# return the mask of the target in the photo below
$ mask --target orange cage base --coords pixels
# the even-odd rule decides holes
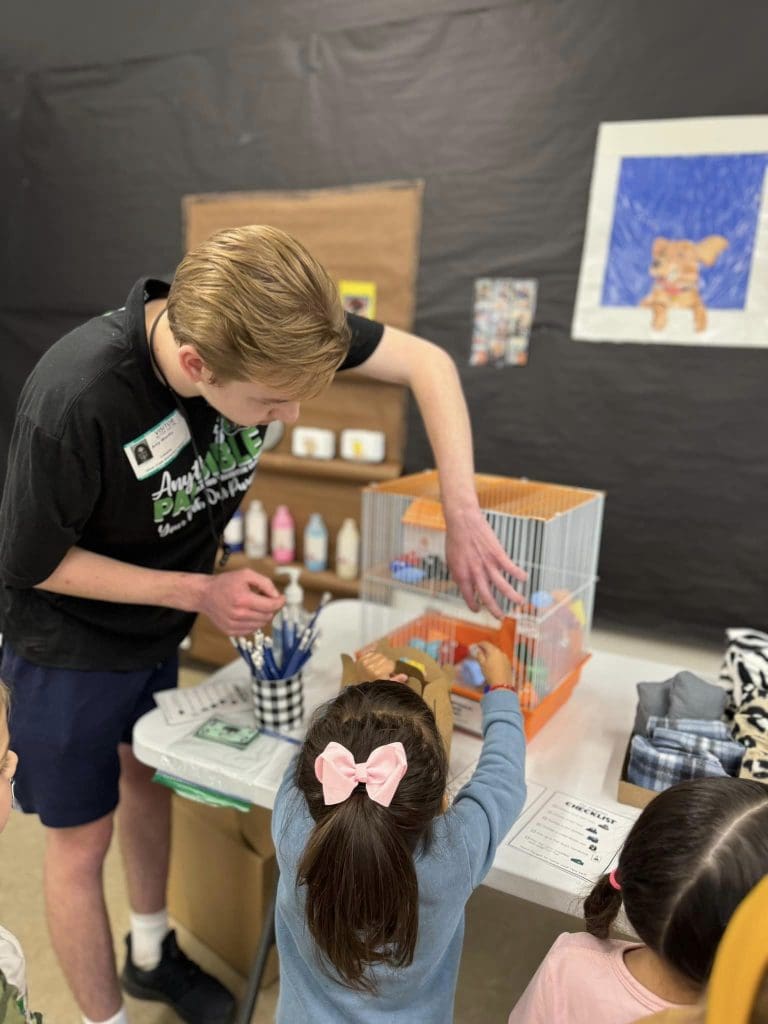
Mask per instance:
[[[580,679],[583,666],[589,659],[591,655],[587,653],[579,664],[565,676],[561,682],[533,709],[523,709],[526,739],[530,741],[561,707],[566,703]]]
[[[519,681],[518,689],[524,720],[526,737],[529,742],[569,698],[580,678],[582,669],[591,656],[586,652],[577,665],[566,674],[547,696],[538,699],[530,683],[524,679],[524,672],[515,656],[516,620],[510,617],[504,618],[498,628],[484,626],[432,612],[428,612],[364,647],[358,654],[380,642],[392,647],[409,647],[415,635],[426,641],[448,639],[466,647],[484,640],[492,642],[502,650],[510,660],[515,678]],[[479,703],[483,694],[457,683],[452,686],[452,691],[457,697]],[[456,728],[462,728],[461,720],[456,720]],[[480,732],[471,727],[468,731]]]

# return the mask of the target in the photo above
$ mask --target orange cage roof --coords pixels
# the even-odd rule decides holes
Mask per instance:
[[[475,485],[480,506],[484,510],[505,513],[509,515],[544,520],[549,520],[602,496],[601,492],[592,490],[528,480],[476,474]],[[399,495],[415,499],[402,518],[403,523],[445,530],[446,526],[443,513],[437,472],[433,470],[402,477],[392,481],[371,485],[369,492]]]

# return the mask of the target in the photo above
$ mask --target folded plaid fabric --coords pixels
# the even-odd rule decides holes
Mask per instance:
[[[744,746],[732,740],[722,740],[657,726],[649,738],[654,747],[660,749],[678,751],[699,755],[712,754],[719,760],[727,774],[734,776],[738,774],[744,754]]]
[[[718,720],[690,719],[649,716],[646,727],[646,735],[651,736],[656,728],[672,729],[681,732],[688,733],[717,740],[727,741],[731,739],[731,733],[728,723]]]
[[[708,752],[695,754],[679,750],[663,750],[653,746],[649,739],[637,734],[631,740],[629,762],[627,768],[627,779],[632,783],[656,791],[661,791],[680,782],[698,778],[726,776],[726,772],[717,757]]]

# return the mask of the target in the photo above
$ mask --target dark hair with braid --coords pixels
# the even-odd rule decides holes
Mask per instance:
[[[306,886],[306,912],[308,927],[318,947],[344,984],[369,993],[376,990],[368,968],[377,963],[400,968],[412,963],[418,932],[418,885],[413,853],[430,845],[434,819],[440,814],[447,781],[447,756],[434,717],[424,700],[400,682],[377,681],[344,688],[336,698],[318,709],[311,722],[296,766],[296,784],[304,796],[315,825],[298,865],[297,884]],[[315,759],[332,740],[348,748],[357,763],[365,761],[376,747],[399,740],[404,747],[409,765],[388,808],[377,804],[360,785],[346,801],[327,807],[314,769]]]
[[[583,904],[587,931],[600,938],[606,938],[623,902],[628,920],[644,944],[688,980],[703,987],[709,976],[719,942],[734,911],[752,888],[768,873],[768,788],[758,781],[723,777],[683,782],[657,795],[644,810],[631,830],[620,853],[616,877],[622,891],[612,888],[608,874],[601,877]]]

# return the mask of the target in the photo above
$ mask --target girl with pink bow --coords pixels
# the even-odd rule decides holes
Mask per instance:
[[[281,874],[276,909],[276,932],[281,971],[277,1024],[311,1021],[315,1024],[445,1024],[453,1018],[453,1001],[463,937],[465,903],[492,865],[496,849],[524,805],[524,733],[508,659],[493,645],[483,644],[479,653],[491,689],[483,699],[484,741],[476,772],[447,809],[447,756],[432,712],[422,698],[401,682],[390,679],[349,686],[316,712],[296,761],[289,769],[277,795],[273,817],[273,832]]]

